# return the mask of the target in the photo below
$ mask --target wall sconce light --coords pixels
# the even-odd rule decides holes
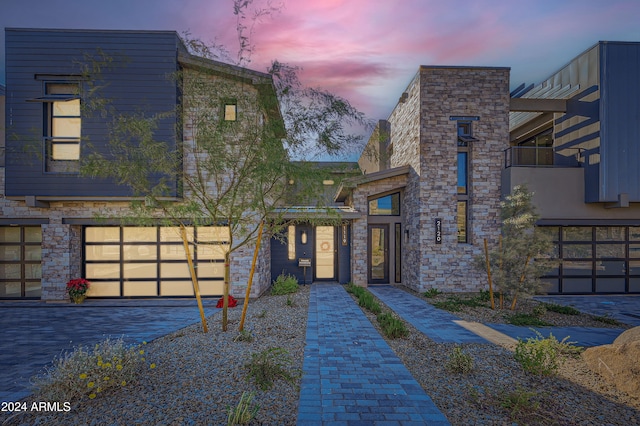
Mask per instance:
[[[405,234],[405,242],[408,242],[409,238],[409,230],[407,229],[406,228],[404,232]]]
[[[301,233],[301,244],[307,244],[307,234],[306,230],[303,230]]]

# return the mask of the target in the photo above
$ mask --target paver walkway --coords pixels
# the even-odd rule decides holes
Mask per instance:
[[[558,304],[567,306],[571,306],[583,312],[598,316],[608,316],[617,320],[623,323],[635,326],[640,326],[640,295],[634,294],[627,294],[623,295],[596,295],[574,296],[564,295],[542,296],[536,296],[535,299],[545,302]]]
[[[368,319],[342,286],[337,284],[314,284],[311,289],[307,327],[305,355],[297,421],[298,426],[325,425],[449,425],[448,421],[393,352]]]
[[[453,322],[460,319],[449,312],[434,307],[423,299],[391,286],[369,286],[367,289],[397,314],[435,342],[440,343],[489,343],[487,340]]]
[[[200,321],[199,313],[195,299],[133,300],[96,300],[88,299],[83,305],[49,304],[38,301],[10,301],[0,302],[0,328],[2,335],[0,342],[0,401],[16,401],[30,393],[29,379],[52,361],[55,356],[78,345],[92,345],[108,337],[123,337],[127,343],[139,343],[152,340]],[[216,310],[215,306],[217,300],[208,299],[203,302],[206,315],[212,315]]]

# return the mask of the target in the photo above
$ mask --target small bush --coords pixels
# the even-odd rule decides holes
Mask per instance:
[[[542,327],[549,326],[552,325],[542,320],[536,316],[524,313],[517,313],[507,317],[507,323],[514,325],[521,326]]]
[[[32,379],[36,394],[41,400],[58,401],[70,401],[86,397],[90,399],[96,398],[100,394],[110,389],[126,386],[138,376],[147,368],[155,368],[155,364],[146,365],[145,350],[139,345],[128,346],[120,339],[107,339],[97,344],[90,351],[87,347],[79,346],[55,359],[52,367],[46,369],[43,375],[37,376]]]
[[[549,311],[567,315],[579,315],[580,311],[570,306],[566,306],[557,304],[550,303],[546,303],[542,305]]]
[[[433,298],[442,293],[437,289],[435,288],[431,288],[429,289],[423,293],[423,296],[427,298]]]
[[[516,418],[533,414],[538,410],[540,405],[539,402],[534,400],[538,395],[537,392],[527,391],[520,387],[518,387],[515,391],[502,393],[499,397],[500,406],[509,411],[512,418]]]
[[[227,406],[228,417],[227,420],[227,426],[240,425],[249,424],[255,417],[260,407],[257,405],[251,405],[255,396],[255,392],[251,392],[249,393],[243,392],[236,407]]]
[[[547,312],[547,310],[544,304],[538,304],[533,308],[532,313],[532,315],[538,318],[543,317]]]
[[[485,303],[490,302],[491,298],[490,296],[490,292],[487,290],[485,290],[481,289],[478,296],[477,297],[478,300]]]
[[[607,315],[603,315],[605,316],[592,316],[592,319],[596,321],[611,325],[621,325],[621,323],[615,319]]]
[[[241,341],[246,342],[252,342],[254,338],[253,339],[253,335],[248,330],[243,330],[238,333],[238,335],[232,340],[235,342]]]
[[[270,348],[261,352],[252,354],[250,362],[244,365],[248,370],[247,380],[253,378],[256,384],[261,390],[265,391],[272,388],[275,380],[280,379],[292,384],[301,373],[298,371],[291,371],[290,366],[291,360],[287,351],[281,348]]]
[[[439,309],[440,309],[452,312],[458,312],[462,310],[462,309],[461,305],[458,300],[451,299],[447,299],[447,300],[435,302],[434,301],[433,306]]]
[[[533,338],[529,338],[525,341],[519,338],[515,351],[514,357],[522,366],[524,370],[530,373],[538,375],[555,375],[562,361],[561,355],[578,355],[583,349],[572,344],[575,342],[568,342],[568,336],[559,342],[551,333],[546,339],[536,330],[537,337]]]
[[[456,346],[450,355],[446,365],[447,369],[452,372],[457,373],[470,373],[473,369],[473,360],[471,356],[467,353],[463,352],[461,346]]]
[[[408,335],[408,331],[402,321],[395,317],[389,312],[385,312],[378,315],[377,320],[380,325],[382,329],[384,334],[389,338],[399,338],[404,337]]]
[[[274,282],[271,291],[271,295],[281,295],[295,293],[298,291],[299,287],[298,281],[294,276],[290,275],[280,274]]]
[[[358,297],[367,291],[362,287],[356,285],[352,283],[350,283],[346,285],[346,291],[352,294],[354,294],[354,296]]]
[[[358,302],[360,306],[365,308],[375,314],[379,314],[382,310],[379,304],[375,300],[372,294],[365,290],[358,298]]]

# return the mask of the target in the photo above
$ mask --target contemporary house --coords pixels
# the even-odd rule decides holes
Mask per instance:
[[[255,117],[256,124],[282,120],[278,108],[267,108],[264,104],[277,105],[273,83],[270,75],[190,55],[175,31],[111,31],[6,29],[6,147],[2,177],[0,208],[0,298],[40,298],[44,300],[67,300],[65,285],[69,279],[84,277],[93,282],[88,297],[169,297],[194,295],[180,231],[175,226],[126,226],[118,218],[126,218],[135,195],[129,188],[109,179],[93,179],[79,173],[80,160],[94,152],[106,153],[116,118],[134,113],[156,118],[154,137],[172,151],[184,149],[185,154],[176,170],[163,170],[165,198],[179,202],[187,196],[184,183],[170,176],[188,176],[196,172],[186,147],[193,147],[197,136],[183,101],[188,94],[184,81],[201,75],[239,87],[243,94],[272,102],[244,105],[239,98],[222,97],[220,93],[207,93],[209,118],[233,132],[240,117]],[[187,228],[202,295],[221,295],[224,276],[224,246],[229,240],[222,223]],[[248,248],[234,252],[231,269],[235,292],[243,295],[253,251]],[[268,259],[261,255],[254,278],[254,295],[263,292],[270,284]],[[208,241],[209,247],[192,248],[196,242]]]
[[[281,219],[296,220],[279,235],[264,237],[251,295],[260,296],[280,273],[293,274],[303,283],[328,281],[365,286],[379,284],[404,285],[420,292],[433,287],[443,291],[476,291],[484,286],[487,278],[473,266],[475,256],[482,254],[484,241],[495,247],[500,235],[500,200],[518,185],[527,185],[541,216],[539,223],[555,240],[557,266],[544,277],[551,294],[640,293],[640,60],[640,43],[600,42],[575,58],[539,85],[521,86],[510,93],[510,69],[503,67],[420,66],[388,118],[379,121],[358,163],[314,164],[325,188],[315,197],[327,201],[322,206],[294,197],[278,205]],[[177,35],[168,31],[101,31],[6,29],[7,78],[5,96],[6,133],[0,203],[0,298],[40,298],[44,300],[65,300],[65,282],[81,276],[93,281],[90,297],[172,297],[193,295],[181,239],[171,226],[128,226],[114,217],[125,217],[136,194],[108,179],[90,179],[78,174],[78,159],[91,150],[105,150],[110,116],[87,113],[88,93],[99,89],[117,111],[141,111],[162,116],[156,132],[171,149],[194,144],[193,124],[166,113],[182,108],[182,86],[169,76],[180,70],[195,74],[213,71],[217,78],[243,84],[247,91],[275,97],[270,75],[192,56]],[[220,296],[223,280],[220,250],[195,250],[194,260],[203,295]],[[254,114],[260,122],[281,119],[278,112],[259,104],[241,107],[236,100],[220,96],[215,116],[224,123],[242,114]],[[232,294],[243,297],[253,254],[251,247],[233,254]],[[226,241],[220,224],[190,228],[190,239],[224,246]],[[179,179],[166,185],[176,203],[188,196]],[[87,77],[97,70],[90,65],[100,65],[100,85]],[[184,171],[194,169],[185,154]],[[108,56],[116,63],[102,64]]]

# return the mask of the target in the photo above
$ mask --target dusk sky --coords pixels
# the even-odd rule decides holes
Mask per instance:
[[[621,41],[640,41],[640,0],[357,0],[273,0],[273,5],[282,5],[279,12],[256,23],[253,42],[257,48],[249,67],[263,72],[273,59],[302,67],[301,79],[308,85],[330,90],[346,98],[372,119],[386,119],[420,65],[471,65],[511,67],[511,87],[515,88],[521,83],[538,83],[600,40]],[[226,45],[233,55],[237,50],[236,20],[231,0],[0,0],[0,26],[8,27],[114,29],[189,31],[194,38]],[[4,31],[0,36],[0,83],[4,84]],[[267,0],[254,0],[254,6],[260,8]]]

